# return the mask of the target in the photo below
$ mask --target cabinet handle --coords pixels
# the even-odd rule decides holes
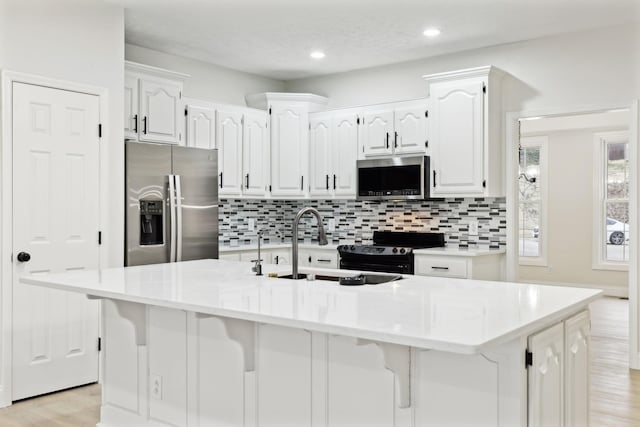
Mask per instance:
[[[394,132],[394,148],[398,148],[398,132]]]
[[[147,134],[147,116],[144,116],[143,121],[143,134]]]
[[[220,172],[219,175],[219,187],[222,188],[223,188],[223,172]]]
[[[316,261],[321,262],[329,263],[333,261],[329,259],[319,259]]]
[[[301,191],[304,191],[304,176],[301,176]]]
[[[389,146],[389,132],[387,132],[386,135],[386,147],[388,150]]]
[[[443,267],[435,266],[430,267],[435,270],[449,270],[449,267]]]
[[[336,184],[337,178],[336,174],[334,174],[333,177],[333,189],[336,190],[337,186]]]
[[[276,255],[275,258],[275,264],[278,265],[279,263],[279,255]]]
[[[327,173],[326,178],[326,190],[329,190],[329,176]]]
[[[135,114],[133,118],[134,126],[133,132],[136,133],[138,132],[138,114]]]
[[[311,263],[312,262],[312,258],[310,255],[308,258],[308,262]]]
[[[434,169],[433,174],[433,188],[436,188],[436,172]]]
[[[247,172],[246,177],[246,187],[248,190],[249,186],[249,175]]]

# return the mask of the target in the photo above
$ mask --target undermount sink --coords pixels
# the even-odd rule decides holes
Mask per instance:
[[[348,276],[346,275],[338,275],[316,274],[310,273],[316,278],[312,280],[323,281],[329,281],[338,282],[342,285],[356,286],[357,285],[374,285],[386,283],[403,279],[402,275],[379,274],[365,273]],[[278,275],[277,278],[286,279],[293,279],[292,274]],[[308,274],[299,273],[297,280],[307,279]]]

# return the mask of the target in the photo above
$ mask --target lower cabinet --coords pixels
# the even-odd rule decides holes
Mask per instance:
[[[309,249],[301,249],[299,252],[299,261],[301,266],[305,266],[321,268],[333,268],[331,269],[339,268],[339,256],[337,250]]]
[[[301,248],[299,251],[299,266],[322,268],[339,268],[339,256],[337,250],[333,248],[329,249],[317,248]],[[291,265],[291,247],[270,249],[262,249],[261,256],[264,264]],[[236,248],[220,252],[219,259],[231,261],[243,261],[243,262],[256,260],[258,256],[256,249],[245,249]]]
[[[580,427],[589,425],[589,385],[590,345],[590,317],[588,311],[584,311],[564,321],[529,337],[528,342],[528,356],[530,364],[528,368],[528,427]]]

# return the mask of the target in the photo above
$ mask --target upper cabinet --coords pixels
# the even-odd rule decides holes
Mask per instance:
[[[502,160],[500,86],[503,73],[492,67],[481,67],[462,71],[425,76],[430,85],[429,131],[432,177],[432,185],[431,194],[438,197],[463,197],[504,196],[503,181],[502,177],[504,166]]]
[[[228,111],[220,109],[216,113],[216,128],[218,155],[219,191],[220,195],[240,195],[242,188],[242,148],[243,128],[242,124],[243,116],[241,112],[237,111]]]
[[[310,94],[264,93],[246,96],[247,104],[252,107],[269,110],[271,126],[271,159],[270,163],[271,173],[271,195],[275,197],[296,198],[303,197],[309,194],[310,189],[308,164],[309,154],[309,113],[319,111],[325,107],[327,99],[323,97]]]
[[[269,120],[268,112],[254,110],[245,112],[243,118],[243,174],[244,184],[243,195],[258,196],[264,197],[268,193],[269,179],[269,155],[270,151]]]
[[[329,196],[332,191],[332,164],[331,151],[332,137],[331,133],[332,129],[332,118],[331,114],[325,113],[317,113],[310,116],[309,137],[309,156],[310,196]]]
[[[363,108],[360,121],[359,142],[360,149],[359,154],[359,159],[394,155],[417,154],[425,154],[427,150],[427,123],[428,111],[427,100],[418,100]]]
[[[182,98],[183,82],[188,75],[125,61],[125,106],[124,110],[125,136],[130,139],[136,139],[140,141],[179,144],[183,144],[184,122],[184,111]]]
[[[208,105],[199,101],[185,100],[186,134],[186,145],[190,147],[208,149],[212,149],[216,148],[215,131],[216,131],[215,118],[216,110],[214,105]]]

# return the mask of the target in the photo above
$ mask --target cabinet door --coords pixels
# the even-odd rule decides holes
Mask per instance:
[[[190,147],[209,149],[215,148],[215,110],[210,108],[189,105],[187,108],[187,126],[186,145]]]
[[[437,195],[477,195],[483,193],[483,185],[484,111],[484,96],[483,89],[485,80],[481,78],[451,82],[439,83],[431,85],[431,94],[430,141],[432,145],[431,165],[434,173],[431,193]]]
[[[271,160],[272,196],[301,196],[305,194],[307,157],[308,139],[308,122],[307,113],[304,108],[296,106],[280,106],[272,108],[271,129]]]
[[[260,112],[245,112],[243,120],[243,170],[244,188],[243,193],[246,195],[263,196],[267,193],[269,173],[269,151],[268,114]]]
[[[357,158],[358,130],[357,123],[357,117],[353,113],[349,114],[337,114],[333,117],[332,124],[332,141],[331,150],[333,157],[333,174],[331,183],[336,196],[346,196],[355,197],[357,190],[356,186],[357,172],[356,166]]]
[[[563,404],[564,398],[564,331],[563,324],[561,323],[529,337],[529,350],[533,355],[533,364],[528,369],[529,405],[529,427],[559,427],[564,426]]]
[[[393,124],[394,115],[393,110],[388,109],[371,112],[365,112],[363,116],[363,123],[361,127],[361,146],[362,153],[365,157],[372,156],[388,155],[393,153],[393,148],[392,140],[393,136]]]
[[[281,249],[276,250],[271,250],[271,263],[278,265],[291,265],[291,250]]]
[[[179,143],[181,139],[183,123],[183,119],[181,97],[182,85],[178,83],[167,80],[157,80],[144,77],[140,79],[140,115],[141,117],[139,137],[140,141],[172,143]]]
[[[427,107],[426,102],[412,106],[396,108],[394,116],[395,123],[394,144],[394,154],[406,154],[411,153],[422,154],[426,154],[427,128],[427,119],[426,115]]]
[[[315,251],[313,250],[308,253],[311,258],[310,266],[322,268],[330,268],[332,269],[339,268],[339,256],[337,251],[319,250]]]
[[[219,180],[220,194],[229,195],[240,195],[242,182],[241,174],[242,162],[242,113],[233,111],[225,111],[219,110],[217,113],[217,132],[216,139],[218,144],[219,172]]]
[[[576,315],[565,321],[565,427],[589,426],[589,395],[590,383],[589,379],[590,355],[590,318],[588,310]]]
[[[315,196],[328,196],[330,192],[331,159],[330,155],[331,149],[331,117],[328,115],[323,115],[310,119],[309,148],[309,165],[310,187],[310,195]]]
[[[138,139],[138,103],[139,99],[138,84],[138,79],[136,76],[125,74],[124,101],[125,101],[124,108],[124,130],[125,138],[130,139]]]

